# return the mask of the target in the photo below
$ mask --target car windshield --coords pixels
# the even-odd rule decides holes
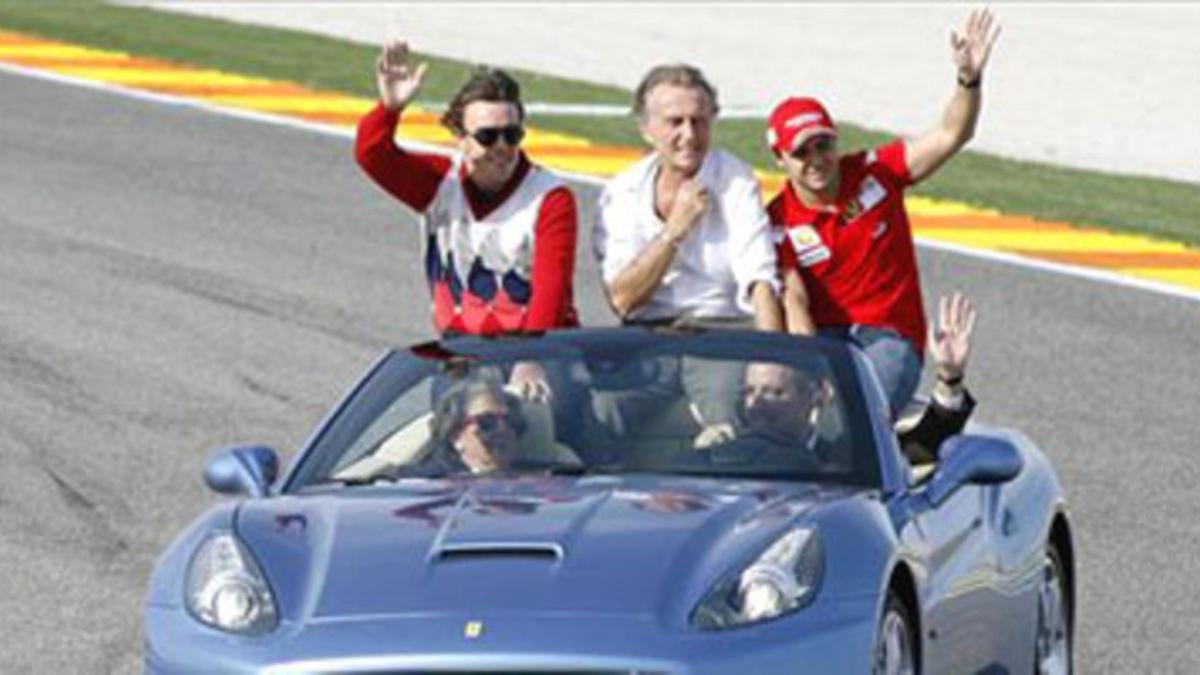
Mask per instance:
[[[408,478],[480,477],[528,474],[650,473],[872,485],[878,482],[877,458],[849,354],[824,341],[784,339],[740,332],[687,336],[661,336],[648,332],[594,331],[578,336],[499,341],[466,338],[394,352],[384,358],[317,437],[289,481],[287,491],[333,486],[380,485]]]

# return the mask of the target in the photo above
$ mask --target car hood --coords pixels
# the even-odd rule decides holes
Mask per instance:
[[[684,615],[718,579],[745,564],[806,513],[824,503],[848,497],[854,490],[812,484],[637,476],[549,477],[451,481],[406,481],[395,486],[348,489],[329,494],[248,501],[238,514],[237,529],[265,570],[284,616],[301,621],[369,615],[506,612],[614,614],[651,616]]]

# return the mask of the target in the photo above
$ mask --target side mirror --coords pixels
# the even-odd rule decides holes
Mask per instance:
[[[945,502],[955,491],[967,484],[985,485],[1007,482],[1019,474],[1023,466],[1023,459],[1017,448],[1010,441],[988,436],[961,435],[945,441],[940,451],[941,460],[928,485],[926,495],[931,504],[936,507]]]
[[[231,495],[243,494],[252,497],[262,497],[266,495],[270,486],[275,480],[278,469],[278,458],[274,448],[258,445],[256,446],[235,446],[219,450],[211,455],[205,467],[204,476],[206,484],[213,490],[219,493]]]

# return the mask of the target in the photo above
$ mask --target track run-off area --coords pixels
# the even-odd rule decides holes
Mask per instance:
[[[415,220],[369,184],[354,166],[347,127],[370,102],[300,91],[292,85],[190,69],[5,34],[0,37],[5,114],[0,117],[0,288],[0,458],[0,598],[6,672],[139,672],[139,612],[153,559],[190,520],[218,499],[200,481],[204,458],[214,447],[237,442],[266,442],[289,456],[346,389],[385,347],[430,337]],[[927,301],[954,288],[970,292],[982,310],[970,378],[982,421],[1020,428],[1049,452],[1059,471],[1075,517],[1080,583],[1077,661],[1079,672],[1192,672],[1200,663],[1200,595],[1193,590],[1200,550],[1198,443],[1193,402],[1200,398],[1200,312],[1177,247],[1029,221],[1012,227],[1003,243],[979,243],[1006,217],[953,205],[912,202],[922,240],[948,243],[922,247],[920,260]],[[583,140],[533,132],[529,142],[535,158],[579,176],[589,155],[612,171],[636,149],[590,149]],[[601,294],[585,225],[580,236],[576,294],[585,324],[612,324]],[[428,118],[413,114],[401,128],[426,145],[445,142]],[[576,182],[586,224],[596,179]],[[1096,265],[1061,256],[1103,252],[1116,265]],[[1009,257],[1033,255],[1045,262],[1013,265]],[[986,247],[966,257],[955,251],[966,245]],[[341,120],[314,119],[333,110]],[[143,71],[113,64],[145,63]],[[1138,277],[1147,268],[1169,271]]]

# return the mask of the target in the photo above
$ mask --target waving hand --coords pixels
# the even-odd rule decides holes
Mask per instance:
[[[957,68],[960,81],[967,82],[976,82],[981,75],[994,45],[1000,33],[1000,26],[994,23],[994,17],[987,9],[972,11],[963,28],[963,32],[951,31],[951,42],[954,62]]]
[[[959,380],[964,374],[971,350],[971,339],[976,317],[976,311],[972,302],[962,292],[956,292],[949,298],[944,296],[940,299],[937,325],[933,332],[930,348],[933,355],[938,377],[944,380]]]
[[[420,87],[426,74],[427,64],[423,62],[414,68],[409,65],[409,48],[405,41],[395,41],[384,46],[376,62],[376,78],[381,100],[385,108],[393,111],[401,109],[411,101]]]

